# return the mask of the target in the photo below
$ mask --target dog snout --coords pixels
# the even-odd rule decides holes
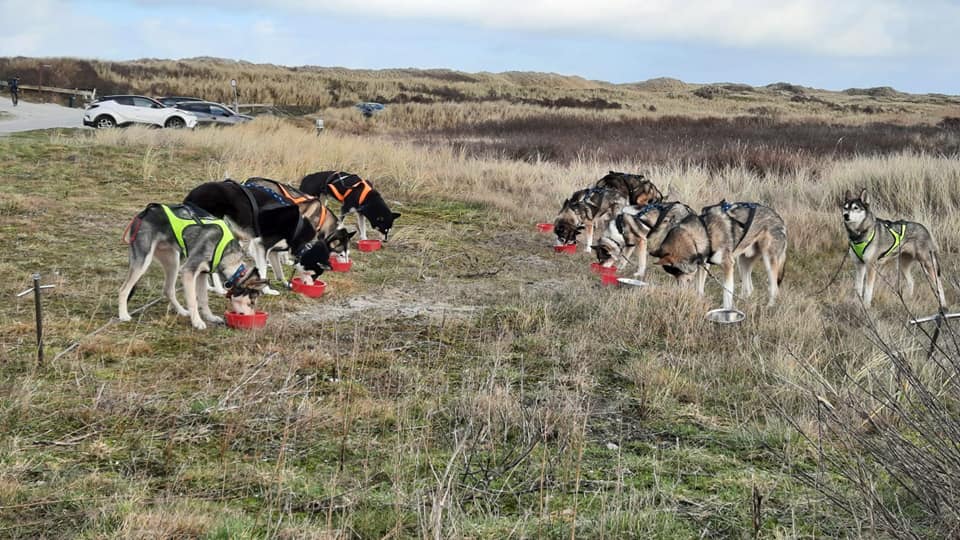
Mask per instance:
[[[846,221],[849,221],[850,219],[850,217],[848,213],[844,213],[843,215],[843,219]]]

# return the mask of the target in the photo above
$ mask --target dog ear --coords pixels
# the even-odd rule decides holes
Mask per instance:
[[[401,216],[401,213],[394,212],[393,214],[392,212],[393,219],[395,220]]]
[[[860,201],[865,205],[869,204],[867,191],[865,188],[861,190],[859,197]]]
[[[356,235],[357,233],[357,231],[355,230],[353,231],[349,231],[347,234],[347,239],[349,239]]]

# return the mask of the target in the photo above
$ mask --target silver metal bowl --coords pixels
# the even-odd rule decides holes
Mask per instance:
[[[712,322],[723,324],[739,323],[745,319],[745,314],[741,311],[733,309],[728,310],[721,308],[708,311],[706,315],[706,319]]]
[[[648,285],[647,282],[641,280],[621,277],[616,280],[621,284],[636,287],[643,287]]]

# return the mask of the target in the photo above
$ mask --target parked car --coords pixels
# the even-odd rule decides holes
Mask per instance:
[[[194,128],[197,124],[197,117],[191,113],[177,109],[165,107],[159,102],[148,97],[131,95],[116,95],[102,97],[87,107],[84,112],[83,121],[84,125],[97,128],[107,128],[135,124],[142,124],[173,128]]]
[[[172,96],[167,97],[161,97],[156,100],[168,107],[172,107],[179,103],[183,102],[192,101],[205,101],[201,98],[194,97]]]
[[[175,105],[177,109],[188,111],[196,116],[200,125],[233,125],[247,122],[253,119],[251,116],[235,113],[226,106],[218,103],[203,101],[195,101],[193,102],[182,102]]]

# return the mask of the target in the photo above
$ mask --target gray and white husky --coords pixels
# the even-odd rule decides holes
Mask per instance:
[[[224,320],[209,309],[206,273],[217,272],[223,277],[232,311],[248,314],[266,282],[261,280],[257,270],[244,264],[242,249],[225,222],[187,205],[162,205],[154,203],[147,206],[129,225],[123,236],[123,241],[129,244],[129,270],[118,296],[119,318],[122,322],[131,320],[127,303],[137,283],[146,272],[155,257],[164,269],[164,293],[179,315],[190,317],[192,325],[199,330],[206,329],[206,322],[220,324]],[[178,270],[181,276],[187,309],[178,302],[175,290]],[[185,258],[181,270],[181,256]]]
[[[672,226],[688,216],[696,215],[692,209],[683,203],[674,202],[654,203],[641,206],[634,205],[623,208],[608,225],[597,244],[594,248],[599,262],[606,267],[611,267],[619,260],[628,265],[632,253],[637,252],[637,269],[633,276],[642,280],[645,274],[647,253],[657,250]]]
[[[947,305],[940,276],[941,272],[937,254],[937,247],[931,234],[922,224],[905,220],[893,221],[876,218],[871,211],[865,188],[857,197],[847,190],[840,204],[845,229],[848,236],[851,257],[856,267],[855,292],[863,301],[865,306],[871,306],[878,269],[896,260],[907,296],[912,295],[914,287],[912,272],[913,266],[918,262],[935,290],[940,307]]]

